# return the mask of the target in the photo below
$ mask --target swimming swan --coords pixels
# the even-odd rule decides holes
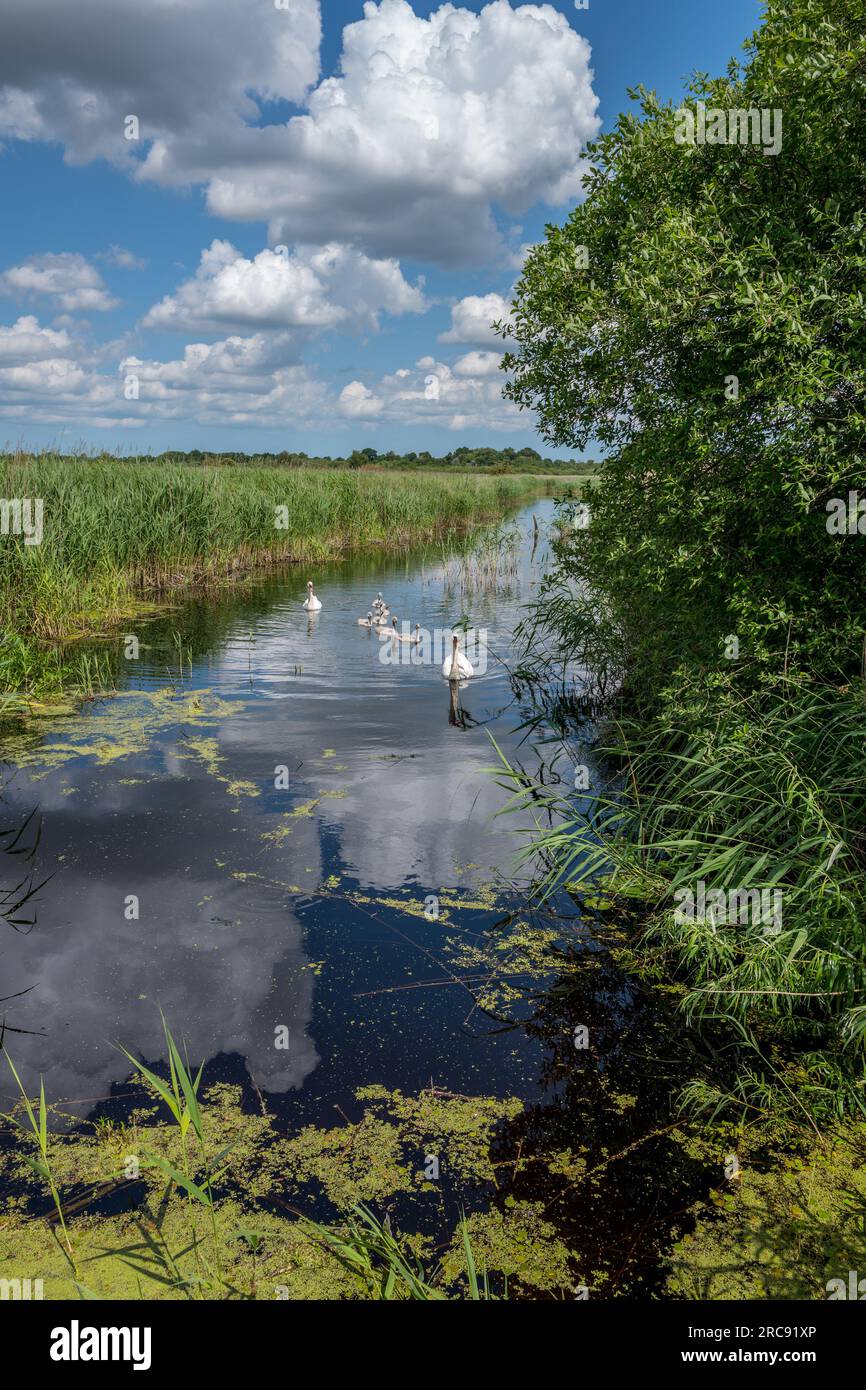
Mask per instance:
[[[308,581],[307,586],[307,597],[303,604],[303,608],[309,611],[319,611],[322,607],[322,603],[315,595],[313,591],[313,585],[312,581]]]
[[[373,614],[370,611],[366,617],[357,619],[357,625],[367,628],[370,628],[374,626]]]
[[[418,644],[420,640],[420,623],[416,622],[414,632],[405,634],[403,633],[395,633],[395,635],[400,642],[411,644]]]
[[[452,644],[452,653],[446,656],[442,666],[442,676],[451,681],[455,681],[474,677],[474,671],[468,659],[458,651],[458,635],[453,633]]]

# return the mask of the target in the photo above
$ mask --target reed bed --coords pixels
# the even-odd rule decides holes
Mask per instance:
[[[545,894],[563,883],[585,908],[599,910],[606,926],[628,932],[628,949],[620,942],[618,959],[647,980],[662,981],[675,992],[686,1017],[715,1047],[682,1092],[682,1106],[711,1117],[732,1116],[775,1139],[866,1117],[866,904],[863,827],[866,816],[863,684],[834,687],[799,675],[784,677],[746,694],[735,676],[714,675],[711,682],[682,681],[693,707],[664,711],[654,719],[606,718],[594,755],[608,771],[609,785],[584,798],[531,782],[498,751],[502,785],[514,794],[506,810],[524,808],[535,816],[521,858],[540,863]],[[722,908],[679,910],[701,883],[722,895]]]
[[[494,593],[513,586],[517,580],[519,557],[520,532],[518,528],[501,527],[493,534],[485,536],[484,543],[463,555],[445,558],[445,584],[448,595],[459,595],[461,600],[483,593]]]

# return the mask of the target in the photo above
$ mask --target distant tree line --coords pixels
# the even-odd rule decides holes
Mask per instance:
[[[149,458],[156,462],[226,466],[262,466],[332,468],[476,470],[493,473],[521,473],[570,474],[591,472],[597,465],[591,460],[556,460],[544,457],[537,451],[528,447],[517,450],[513,448],[496,449],[491,447],[470,448],[461,446],[441,456],[434,456],[428,451],[401,453],[392,451],[380,452],[371,447],[353,450],[348,456],[318,456],[292,450],[252,455],[238,452],[182,451],[171,450]]]

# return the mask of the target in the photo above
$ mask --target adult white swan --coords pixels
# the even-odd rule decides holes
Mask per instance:
[[[442,676],[450,681],[457,681],[474,677],[474,671],[466,656],[458,651],[458,637],[456,633],[452,637],[452,652],[446,656],[442,666]]]
[[[314,594],[312,581],[307,581],[307,597],[302,606],[309,611],[319,611],[322,607],[322,603]]]

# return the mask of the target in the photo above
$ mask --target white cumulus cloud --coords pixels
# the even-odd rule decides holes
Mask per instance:
[[[510,314],[510,304],[504,297],[494,292],[483,296],[473,295],[465,297],[452,306],[450,328],[438,338],[440,342],[448,344],[464,344],[485,347],[497,346],[501,350],[504,340],[493,331],[492,324],[498,321],[507,322]]]
[[[421,288],[407,283],[396,260],[375,260],[342,245],[263,251],[251,259],[244,257],[228,241],[216,240],[202,254],[197,274],[149,310],[142,326],[190,332],[224,331],[227,326],[271,328],[376,328],[381,310],[394,315],[423,312],[427,307]]]
[[[502,398],[503,377],[498,368],[500,354],[478,352],[467,354],[452,367],[430,356],[421,357],[412,369],[400,368],[371,387],[359,381],[350,382],[341,393],[339,404],[341,413],[348,419],[388,421],[408,425],[437,425],[452,429],[484,428],[496,431],[525,429],[526,422],[518,408]]]
[[[291,422],[301,425],[317,422],[327,413],[330,399],[327,386],[314,378],[306,367],[294,361],[286,365],[285,340],[278,335],[255,335],[249,338],[234,337],[212,344],[188,344],[182,358],[163,362],[129,357],[120,362],[118,386],[135,378],[138,392],[136,411],[142,421],[191,419],[203,424],[249,425],[266,426]]]
[[[496,352],[475,350],[468,353],[459,358],[452,366],[452,371],[457,377],[482,379],[490,377],[494,377],[500,380],[499,373],[502,354]]]
[[[0,326],[0,366],[15,366],[30,362],[37,362],[66,356],[72,353],[73,343],[65,329],[55,330],[40,325],[36,316],[21,316],[12,326]]]
[[[422,18],[406,0],[367,0],[360,20],[345,27],[338,75],[319,80],[320,13],[316,0],[288,0],[280,10],[269,0],[151,0],[146,6],[105,0],[30,0],[5,14],[0,52],[0,136],[59,141],[71,162],[106,157],[141,179],[169,186],[205,185],[210,210],[221,218],[268,222],[271,243],[350,244],[375,257],[414,257],[444,265],[507,255],[493,211],[516,215],[540,201],[560,205],[578,197],[585,162],[580,150],[599,130],[588,43],[553,6],[494,0],[477,12],[446,3]],[[295,102],[299,115],[267,107],[273,97]],[[138,119],[137,140],[124,138],[127,116]]]
[[[270,220],[272,240],[322,241],[342,228],[341,236],[377,254],[409,255],[442,263],[486,259],[499,243],[491,211],[496,204],[513,215],[541,200],[558,205],[577,197],[585,166],[580,150],[599,128],[587,43],[551,5],[511,6],[507,0],[494,0],[477,14],[447,4],[422,19],[405,0],[367,1],[363,19],[345,28],[340,76],[325,79],[308,97],[308,114],[291,119],[284,128],[246,133],[252,165],[227,161],[210,176],[208,193],[210,210],[223,217]],[[153,175],[165,178],[176,176],[168,158]]]
[[[24,317],[10,328],[0,327],[0,419],[38,423],[77,423],[98,428],[142,426],[157,422],[192,421],[204,424],[276,426],[289,423],[303,426],[332,418],[337,408],[329,387],[298,362],[290,334],[270,332],[245,337],[231,336],[214,343],[188,343],[180,357],[163,361],[127,354],[108,362],[104,351],[88,351],[63,331],[42,328],[35,318]]]
[[[50,298],[59,307],[67,312],[86,311],[104,311],[116,307],[119,302],[109,293],[99,272],[83,256],[76,253],[63,252],[35,255],[0,274],[0,293],[22,297],[40,296]]]

